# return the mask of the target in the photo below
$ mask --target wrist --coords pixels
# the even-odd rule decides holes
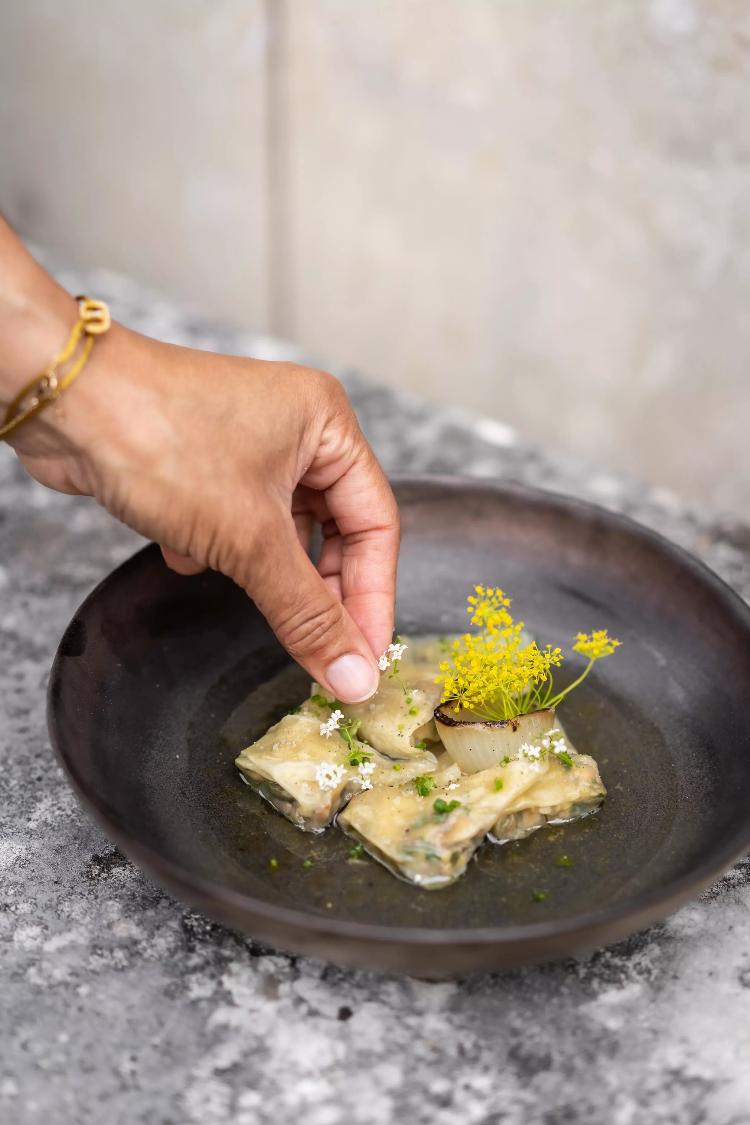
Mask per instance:
[[[96,493],[97,470],[103,457],[123,452],[142,404],[142,382],[137,404],[131,401],[133,388],[126,375],[134,367],[147,381],[152,366],[142,356],[151,342],[114,323],[106,333],[80,337],[70,359],[57,369],[59,388],[57,395],[46,402],[6,437],[32,475],[43,482],[67,491]],[[0,373],[0,405],[6,408],[22,388],[49,369],[57,355],[73,347],[71,331],[80,315],[79,304],[68,296],[56,311],[17,308],[5,320],[6,339],[13,339]],[[79,369],[67,386],[66,376],[78,363]],[[22,363],[27,367],[21,380],[14,368]],[[35,400],[26,397],[22,401],[22,407]],[[134,347],[134,341],[140,341],[141,348]]]
[[[4,411],[22,388],[37,374],[42,373],[64,344],[78,316],[76,301],[66,293],[52,305],[40,306],[31,299],[16,294],[11,302],[0,295],[0,338],[2,345],[0,352],[0,407]]]

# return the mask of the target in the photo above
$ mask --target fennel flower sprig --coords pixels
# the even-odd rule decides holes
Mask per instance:
[[[548,645],[541,649],[535,641],[524,643],[522,622],[515,622],[510,612],[510,600],[500,588],[476,586],[474,595],[468,598],[467,612],[479,632],[466,634],[452,644],[448,660],[441,663],[437,682],[443,687],[442,700],[453,704],[454,708],[471,712],[480,719],[506,720],[537,710],[554,707],[587,676],[596,661],[611,654],[620,643],[603,630],[577,635],[572,650],[589,658],[582,674],[568,688],[555,692],[552,671],[563,662],[562,649]]]

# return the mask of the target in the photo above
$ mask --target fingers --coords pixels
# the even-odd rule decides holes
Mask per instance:
[[[400,525],[397,505],[387,480],[374,455],[362,437],[362,445],[357,456],[341,476],[326,489],[327,506],[340,535],[340,543],[333,539],[326,541],[320,562],[321,574],[329,579],[339,572],[341,595],[344,606],[367,640],[374,655],[379,656],[391,641],[393,632],[397,564],[400,539]]]
[[[253,599],[284,647],[312,676],[337,698],[344,702],[355,703],[368,698],[378,689],[379,673],[370,646],[347,610],[315,568],[303,550],[289,514],[279,511],[267,533],[257,539],[258,547],[246,570],[242,584]]]
[[[167,546],[161,546],[162,555],[168,567],[179,574],[189,576],[198,574],[204,571],[206,567],[187,556],[182,555]]]

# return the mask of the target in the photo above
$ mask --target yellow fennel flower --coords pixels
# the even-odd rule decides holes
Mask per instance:
[[[572,650],[594,661],[615,653],[615,649],[622,644],[617,638],[610,638],[606,629],[593,631],[591,634],[577,633]]]
[[[562,691],[553,691],[552,670],[563,662],[563,654],[559,647],[540,648],[535,641],[522,645],[523,622],[515,622],[510,611],[511,601],[500,588],[478,585],[468,599],[467,610],[473,623],[480,630],[475,634],[467,633],[452,643],[449,659],[440,664],[436,682],[442,686],[442,701],[452,703],[455,708],[468,710],[487,720],[507,719],[539,709],[553,708],[587,676],[595,661],[612,654],[621,643],[602,630],[576,635],[573,650],[588,658],[587,667],[575,681]]]

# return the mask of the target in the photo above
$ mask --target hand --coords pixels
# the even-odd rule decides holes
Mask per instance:
[[[114,325],[107,336],[99,338],[86,369],[58,401],[16,432],[15,449],[32,477],[60,491],[92,495],[117,518],[161,544],[166,562],[182,574],[196,573],[207,566],[223,572],[248,592],[290,654],[335,696],[349,703],[370,697],[379,683],[376,659],[392,638],[399,528],[397,507],[387,481],[363,435],[342,386],[331,375],[302,367],[222,356],[161,344]],[[64,305],[58,297],[56,312],[34,336],[35,361],[41,366],[60,347],[75,318],[75,304]],[[324,543],[317,571],[306,554],[314,523],[322,525]],[[17,383],[37,369],[29,361]]]

